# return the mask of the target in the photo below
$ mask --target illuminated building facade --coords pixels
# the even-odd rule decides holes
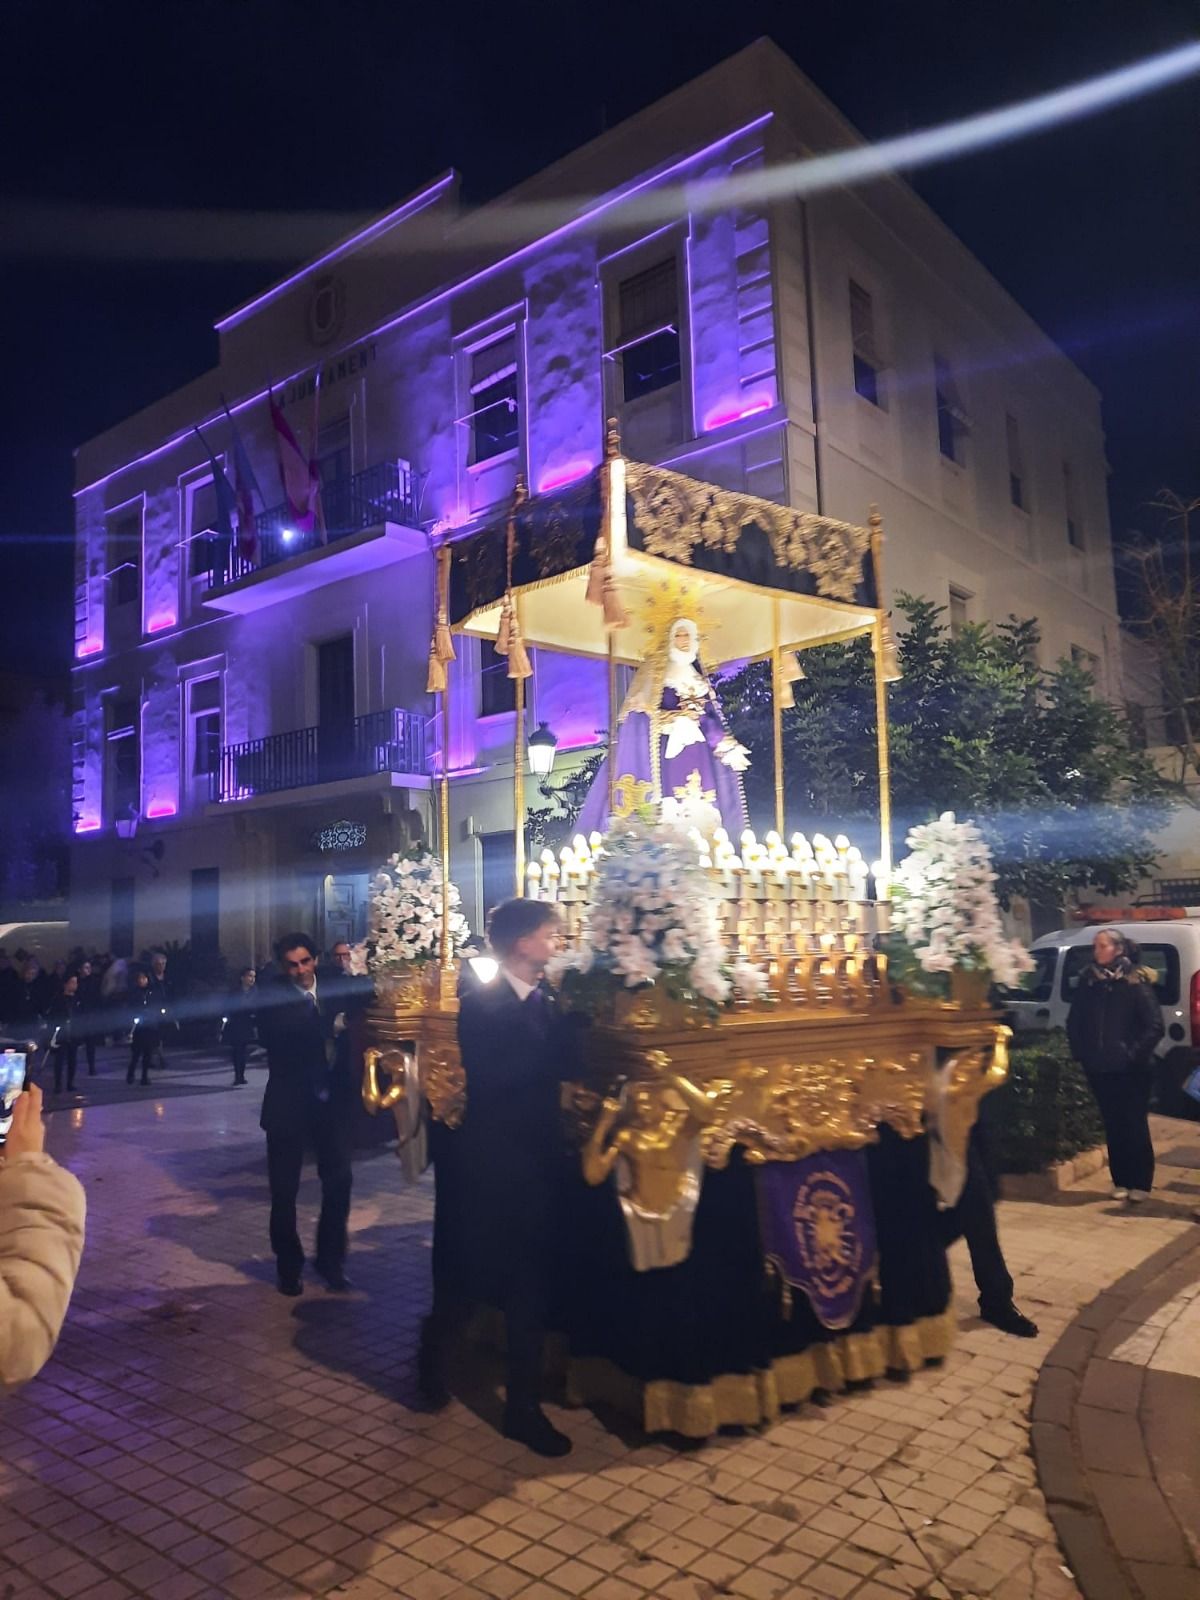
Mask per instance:
[[[312,927],[323,940],[363,931],[368,867],[430,826],[430,779],[443,755],[425,679],[433,594],[432,538],[501,513],[520,473],[535,494],[571,482],[600,461],[606,415],[618,418],[624,454],[730,487],[861,523],[876,502],[888,533],[887,581],[945,603],[954,624],[1016,613],[1040,618],[1047,662],[1075,650],[1095,659],[1103,684],[1117,640],[1099,394],[900,179],[809,198],[755,199],[753,175],[811,152],[857,144],[856,134],[775,46],[760,42],[478,211],[459,210],[457,177],[450,173],[219,322],[218,365],[189,385],[82,447],[77,456],[73,924],[82,942],[127,952],[170,937],[260,962],[284,925]],[[512,687],[490,646],[462,638],[451,674],[452,865],[473,924],[512,884]],[[600,742],[606,714],[603,667],[540,651],[527,689],[528,729],[547,722],[558,739],[558,773]],[[303,534],[284,509],[264,382],[307,447],[320,377],[317,449],[327,538]],[[249,555],[219,537],[212,469],[195,427],[233,472],[226,400],[265,495]],[[737,188],[725,205],[691,203],[698,186],[730,178]]]

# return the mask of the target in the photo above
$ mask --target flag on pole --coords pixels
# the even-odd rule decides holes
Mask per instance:
[[[314,491],[316,476],[315,458],[305,455],[286,417],[274,397],[273,390],[268,389],[269,408],[278,451],[280,475],[290,520],[298,532],[312,534],[316,525],[318,496]]]
[[[239,551],[244,561],[253,565],[258,556],[258,544],[255,499],[263,507],[265,503],[241,436],[227,405],[221,401],[231,429],[231,449],[233,461],[234,487],[237,515]]]
[[[327,543],[327,534],[321,489],[318,455],[319,427],[320,379],[319,373],[314,384],[312,424],[311,428],[309,461],[310,499],[313,509],[316,530],[322,544]]]

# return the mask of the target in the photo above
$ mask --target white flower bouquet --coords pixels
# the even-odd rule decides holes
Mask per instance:
[[[370,971],[384,972],[437,959],[440,952],[443,911],[443,876],[440,860],[428,851],[417,849],[407,854],[394,854],[373,878],[370,891],[368,947]],[[469,927],[460,909],[461,897],[453,882],[444,885],[450,909],[450,934],[453,951],[457,953],[469,939]]]
[[[695,848],[685,829],[671,822],[632,818],[615,826],[606,838],[599,862],[586,924],[580,944],[559,957],[555,965],[570,1001],[584,1009],[598,1009],[615,991],[659,987],[668,998],[714,1011],[728,999],[734,985],[747,992],[752,974],[728,971],[714,886],[700,865]]]
[[[977,826],[959,821],[948,811],[935,822],[913,828],[906,838],[911,853],[898,864],[892,883],[891,908],[893,972],[902,983],[925,974],[936,982],[922,985],[928,989],[955,970],[988,974],[1000,984],[1014,985],[1022,973],[1032,969],[1032,961],[1020,944],[1005,937],[994,887],[995,877],[990,853]]]

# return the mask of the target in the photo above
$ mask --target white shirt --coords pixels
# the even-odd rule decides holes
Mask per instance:
[[[533,991],[536,986],[528,983],[510,971],[507,967],[502,964],[500,970],[521,1002],[524,1002]]]
[[[297,982],[293,985],[298,991],[303,996],[307,999],[311,998],[314,1003],[317,1001],[317,988],[315,975],[311,989],[307,989]]]

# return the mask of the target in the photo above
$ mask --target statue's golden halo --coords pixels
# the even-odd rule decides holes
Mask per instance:
[[[682,618],[688,618],[696,624],[702,644],[705,631],[704,605],[701,586],[688,578],[671,574],[657,580],[641,598],[636,607],[638,624],[641,630],[644,657],[649,658],[660,654],[664,656],[669,643],[669,631],[673,623]]]

